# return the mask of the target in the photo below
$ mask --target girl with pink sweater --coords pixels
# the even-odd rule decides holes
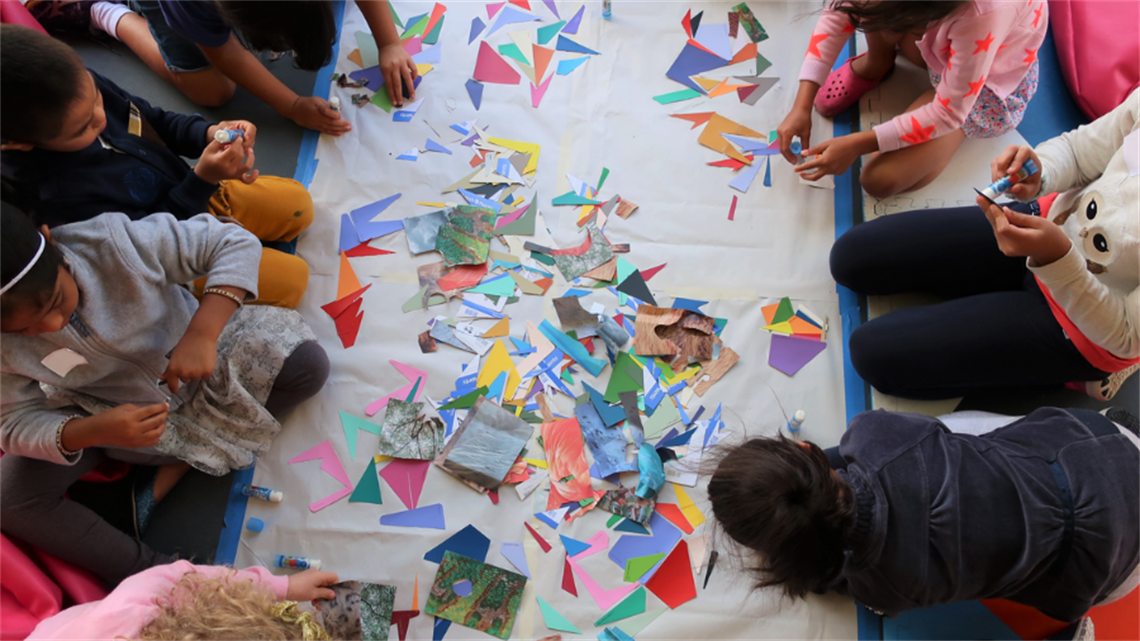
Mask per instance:
[[[966,137],[985,138],[1000,136],[1018,125],[1037,86],[1038,71],[1037,52],[1045,36],[1048,24],[1047,0],[889,1],[877,0],[831,0],[812,33],[800,74],[800,86],[793,108],[778,128],[781,151],[789,163],[797,160],[790,150],[793,136],[801,139],[807,161],[795,168],[807,181],[845,172],[860,156],[870,154],[861,171],[861,184],[872,197],[884,198],[923,187],[940,175]],[[811,107],[830,118],[851,106],[893,72],[897,50],[929,73],[932,86],[911,104],[905,113],[868,131],[842,136],[811,146]],[[864,32],[869,50],[830,72],[850,36],[857,30]]]

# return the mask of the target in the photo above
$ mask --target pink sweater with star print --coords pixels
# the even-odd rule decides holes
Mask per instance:
[[[987,87],[1004,100],[1016,89],[1027,73],[1045,36],[1048,24],[1048,9],[1046,0],[975,0],[959,12],[931,27],[917,44],[929,68],[941,76],[935,101],[875,127],[880,151],[886,152],[928,141],[960,128],[970,113],[982,87]],[[799,78],[823,85],[843,46],[854,31],[845,14],[825,9],[813,32]]]

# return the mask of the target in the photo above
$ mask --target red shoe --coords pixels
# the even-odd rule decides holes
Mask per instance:
[[[894,72],[894,64],[883,76],[876,80],[867,80],[855,73],[852,68],[852,62],[862,56],[857,56],[848,60],[840,67],[831,72],[815,97],[814,104],[816,110],[825,117],[832,117],[842,112],[854,104],[869,90],[874,88]]]

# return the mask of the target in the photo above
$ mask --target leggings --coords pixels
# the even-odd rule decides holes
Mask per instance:
[[[836,282],[864,295],[924,293],[947,297],[947,302],[893,311],[862,325],[852,333],[848,347],[853,366],[864,379],[881,392],[907,398],[926,400],[958,397],[983,389],[1039,386],[1105,379],[1108,374],[1092,366],[1069,340],[1051,310],[1024,258],[1004,256],[997,247],[989,221],[976,206],[899,213],[855,226],[835,242],[829,259]],[[1037,214],[1036,202],[1012,208],[1025,213]]]
[[[27,457],[5,455],[0,461],[0,527],[3,531],[63,560],[88,570],[112,584],[149,567],[172,562],[171,557],[155,551],[134,537],[114,527],[88,508],[65,497],[67,489],[107,458],[147,465],[162,465],[177,462],[173,457],[147,455],[136,451],[107,448],[86,449],[76,465],[66,466]],[[328,378],[329,364],[326,353],[314,340],[300,344],[286,359],[266,403],[266,407],[277,419],[318,392]]]

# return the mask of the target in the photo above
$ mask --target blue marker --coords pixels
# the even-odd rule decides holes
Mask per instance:
[[[231,130],[220,129],[215,132],[214,137],[215,141],[221,144],[228,144],[233,142],[240,137],[244,137],[244,131],[235,129]]]
[[[610,20],[612,17],[611,4],[611,0],[603,0],[603,10],[602,15],[604,20]]]

